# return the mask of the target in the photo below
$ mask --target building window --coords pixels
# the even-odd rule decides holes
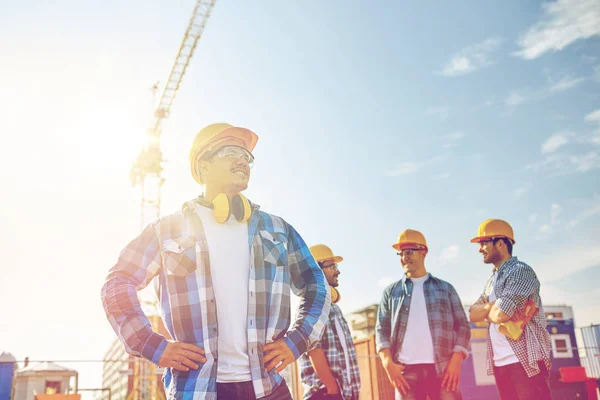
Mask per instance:
[[[553,357],[556,358],[573,358],[573,352],[570,337],[568,334],[552,334],[551,337]]]
[[[51,381],[46,381],[45,385],[45,389],[44,393],[47,394],[56,394],[60,393],[61,386],[61,382]]]
[[[561,312],[547,312],[546,314],[546,318],[549,319],[563,319],[563,313]]]

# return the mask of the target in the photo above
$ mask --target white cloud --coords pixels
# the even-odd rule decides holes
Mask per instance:
[[[536,58],[549,51],[559,51],[577,40],[589,38],[600,34],[600,8],[597,0],[559,0],[542,4],[542,18],[520,38],[519,43],[521,49],[513,54],[528,60]]]
[[[448,157],[452,153],[445,153],[431,158],[422,162],[405,162],[401,163],[394,169],[385,172],[384,175],[390,177],[404,175],[412,174],[417,172],[426,166],[429,166],[437,164],[441,162]]]
[[[493,63],[490,58],[491,53],[498,49],[503,40],[498,37],[492,37],[480,43],[466,47],[461,50],[452,56],[451,60],[446,64],[440,74],[444,76],[451,77],[462,75],[469,73],[490,65]]]
[[[585,121],[590,122],[600,122],[600,109],[599,109],[590,113],[585,116]]]
[[[560,76],[548,76],[546,85],[537,89],[524,88],[517,91],[512,91],[509,96],[505,99],[505,103],[510,106],[515,106],[527,102],[540,101],[556,95],[565,91],[573,89],[586,80],[586,78],[575,76],[564,75]]]
[[[422,166],[418,164],[413,162],[404,162],[399,165],[396,169],[392,170],[389,171],[384,174],[387,176],[396,176],[410,174],[417,172],[420,168]]]
[[[578,155],[551,154],[541,161],[526,165],[525,170],[532,170],[539,173],[545,173],[553,177],[586,172],[595,169],[600,168],[600,158],[597,151],[593,151],[586,154]]]
[[[383,277],[378,280],[378,286],[382,288],[385,288],[398,280],[397,278],[386,276],[387,277]]]
[[[599,202],[586,209],[581,212],[567,223],[566,227],[568,230],[572,229],[578,225],[582,222],[595,216],[600,215],[600,202]]]
[[[551,232],[552,230],[552,229],[549,224],[545,224],[541,226],[540,227],[538,231],[540,232],[538,233],[546,234]]]
[[[515,106],[520,104],[523,103],[525,99],[522,96],[515,92],[514,92],[509,95],[505,101],[506,104],[510,106]]]
[[[432,178],[432,179],[437,180],[445,180],[449,178],[451,174],[449,173],[451,172],[446,172],[437,175]]]
[[[541,282],[549,282],[558,280],[566,276],[585,269],[599,265],[600,261],[600,246],[587,246],[558,248],[554,251],[539,259],[533,259],[531,266],[535,269]]]
[[[568,134],[560,134],[558,133],[551,136],[543,143],[541,147],[541,151],[543,154],[552,153],[569,142]]]
[[[529,217],[529,219],[530,223],[534,223],[535,222],[537,218],[537,214],[531,214]]]
[[[556,225],[559,217],[562,211],[562,207],[559,205],[555,203],[551,205],[551,223],[552,225]]]
[[[570,156],[570,160],[572,164],[576,166],[576,170],[582,172],[586,172],[600,167],[600,159],[597,152],[593,151],[582,155]]]
[[[465,137],[465,135],[464,133],[459,131],[454,131],[456,132],[453,132],[444,136],[446,138],[452,140],[458,140],[464,137]]]
[[[460,248],[459,245],[454,244],[445,248],[439,258],[439,260],[442,265],[445,264],[453,264],[457,262],[459,257],[460,252]]]
[[[529,191],[529,188],[525,187],[523,187],[516,189],[514,192],[515,197],[519,198],[521,197]]]
[[[447,119],[449,115],[449,111],[447,107],[440,106],[438,107],[431,107],[427,109],[426,115],[435,115],[437,116],[443,121]]]
[[[547,89],[549,93],[555,93],[565,91],[574,88],[584,81],[586,79],[582,77],[572,77],[568,76],[562,78],[556,82],[552,82]]]

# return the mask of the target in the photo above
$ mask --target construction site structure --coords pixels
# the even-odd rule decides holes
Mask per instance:
[[[161,196],[162,185],[164,184],[163,169],[164,160],[161,148],[161,140],[163,121],[169,117],[172,105],[200,38],[213,9],[216,0],[196,0],[191,17],[168,78],[165,84],[153,117],[153,122],[147,130],[147,139],[145,145],[141,150],[130,172],[130,179],[133,186],[140,188],[141,196],[141,216],[140,221],[142,228],[146,226],[160,216]],[[161,392],[161,386],[157,380],[157,375],[162,373],[154,364],[139,358],[135,358],[133,365],[132,389],[126,400],[154,400],[164,398],[164,392]],[[157,279],[149,285],[148,289],[139,293],[141,304],[153,303],[153,308],[144,307],[144,312],[150,317],[154,330],[158,331],[164,328],[160,319],[156,317],[157,313],[155,292],[157,287]]]

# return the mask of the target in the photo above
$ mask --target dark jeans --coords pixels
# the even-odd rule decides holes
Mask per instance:
[[[223,383],[217,382],[217,399],[220,400],[257,400],[256,399],[253,387],[251,380],[246,382]],[[284,381],[269,395],[260,399],[262,400],[293,400],[285,381]]]
[[[406,395],[402,395],[400,392],[396,390],[396,400],[462,400],[462,395],[459,387],[456,392],[447,391],[441,387],[442,379],[437,377],[436,369],[434,364],[415,364],[406,366],[402,374],[411,388]]]
[[[552,400],[549,385],[549,376],[545,364],[541,361],[537,361],[540,368],[540,373],[532,377],[528,377],[521,363],[516,363],[494,368],[494,374],[499,395],[502,400],[527,400],[531,399],[540,400]]]
[[[315,392],[307,399],[312,400],[344,400],[344,399],[341,394],[342,393],[332,394],[327,394],[327,390],[323,388]]]

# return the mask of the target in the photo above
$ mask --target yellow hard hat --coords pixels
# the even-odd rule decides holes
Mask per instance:
[[[343,261],[343,257],[339,256],[335,256],[332,251],[328,246],[322,244],[318,244],[310,247],[309,249],[313,256],[317,262],[329,261],[330,260],[336,263]]]
[[[399,234],[398,239],[396,243],[392,245],[393,248],[400,251],[400,250],[411,247],[423,248],[423,249],[427,250],[428,248],[425,237],[421,232],[415,230],[407,229]]]
[[[516,243],[512,227],[505,221],[497,219],[488,219],[481,223],[478,229],[477,236],[470,241],[473,243],[475,243],[496,238],[506,238],[510,240],[514,244]]]
[[[198,171],[197,166],[198,159],[207,152],[226,145],[233,145],[242,147],[251,152],[252,152],[258,140],[258,136],[253,132],[247,129],[239,127],[235,127],[226,123],[217,123],[206,126],[196,136],[193,142],[190,152],[189,157],[191,172],[193,177],[198,183],[202,184]]]

